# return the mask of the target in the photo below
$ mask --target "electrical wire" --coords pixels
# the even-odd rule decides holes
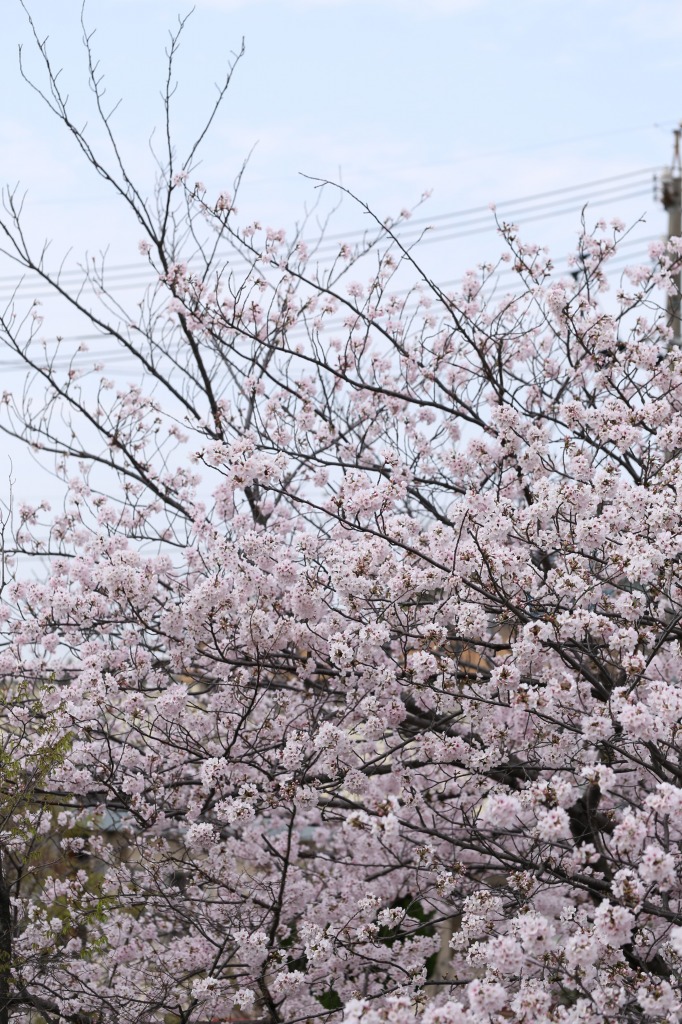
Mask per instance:
[[[465,229],[442,234],[443,224],[433,232],[423,229],[395,234],[399,243],[406,247],[418,241],[420,245],[433,245],[482,234],[497,230],[497,225],[488,209],[488,217],[484,220],[479,218],[461,223]],[[530,206],[514,212],[516,218],[523,218],[524,224],[575,213],[589,204],[591,196],[578,196],[570,200],[564,200],[557,203]],[[107,293],[123,291],[154,283],[155,278],[146,275],[140,276],[140,268],[133,276],[127,271],[117,277],[113,267],[105,270],[106,279],[113,282],[104,289]],[[624,194],[609,194],[607,198],[613,201],[627,201],[650,194],[649,189],[638,189]],[[231,271],[241,268],[246,271],[251,266],[247,260],[239,257],[228,261],[227,265]],[[0,301],[9,301],[17,295],[18,290],[27,285],[23,282],[10,291],[0,288]],[[54,289],[31,293],[31,301],[54,297]],[[82,281],[82,287],[92,289],[92,283],[86,279]],[[314,254],[318,257],[325,249],[321,246]],[[227,255],[219,254],[215,257],[227,259]],[[59,275],[60,282],[62,282],[65,275]]]
[[[74,369],[92,372],[92,360],[103,365],[105,372],[111,369],[122,371],[128,366],[138,366],[135,356],[119,347],[102,351],[75,353],[61,359],[55,358],[52,363],[44,363],[44,367],[54,371]],[[660,236],[653,235],[638,239],[625,240],[619,248],[635,247],[633,252],[614,257],[608,264],[609,269],[624,267],[640,258],[649,256],[647,243],[658,240]],[[24,361],[18,360],[0,361],[0,370],[7,372],[22,370],[28,372]],[[93,333],[60,338],[62,342],[77,342],[101,340],[105,335]],[[496,283],[506,277],[518,277],[517,271],[511,268],[505,268],[493,276]],[[441,290],[456,287],[462,284],[463,278],[441,282],[438,286]],[[328,329],[335,329],[343,324],[343,318],[332,318],[324,325]],[[556,267],[560,272],[567,273],[572,272],[567,262]],[[408,295],[411,289],[401,289],[395,295]],[[149,354],[145,352],[145,358],[149,358]]]
[[[566,201],[583,202],[587,203],[596,198],[626,199],[631,197],[615,195],[624,188],[630,188],[631,179],[651,174],[658,168],[644,168],[638,170],[515,198],[494,204],[498,214],[509,208],[534,204],[536,200],[553,199],[557,196],[566,196]],[[411,231],[437,223],[469,217],[473,214],[484,214],[486,218],[476,217],[473,223],[484,222],[492,225],[491,204],[416,218],[398,225],[398,229]],[[367,228],[325,236],[322,245],[338,242],[349,242],[367,237]],[[111,264],[107,271],[109,275],[139,273],[141,268],[139,263]],[[0,275],[0,290],[13,292],[17,285],[16,275]],[[83,268],[77,267],[59,272],[60,281],[75,277],[82,280]],[[570,193],[582,192],[586,189],[593,189],[589,194],[574,200]],[[595,187],[618,181],[624,183],[594,192]],[[512,215],[517,216],[535,211],[530,209],[526,211],[515,210]],[[549,208],[563,201],[556,200],[541,206]],[[317,244],[315,239],[304,239],[305,244],[311,246]],[[58,271],[54,271],[50,276],[57,276]]]
[[[396,236],[400,244],[406,247],[417,240],[420,245],[439,244],[487,232],[497,227],[497,222],[509,217],[523,219],[524,223],[573,213],[594,201],[627,201],[650,193],[637,179],[652,173],[657,168],[643,168],[637,170],[510,199],[496,206],[494,223],[490,206],[478,206],[403,222],[396,226]],[[152,284],[153,278],[141,278],[139,264],[117,264],[105,269],[107,279],[114,279],[107,291],[120,291]],[[313,254],[317,257],[336,240],[343,241],[371,237],[366,230],[325,236],[321,244],[315,246]],[[114,360],[117,364],[134,360],[134,356],[119,348],[96,352],[97,361],[105,361],[108,367]],[[52,364],[53,369],[80,369],[92,354],[76,353]],[[83,334],[64,337],[60,341],[67,343],[102,340],[107,334]],[[22,360],[0,361],[0,367],[5,373],[27,368]],[[67,286],[74,274],[83,277],[84,268],[73,268],[60,273],[58,279]],[[634,245],[640,246],[659,237],[654,235],[643,239],[624,240],[618,248]],[[54,290],[32,294],[33,299],[54,297]],[[25,283],[14,284],[10,292],[10,300]],[[515,271],[503,270],[496,277],[496,281]],[[460,280],[443,283],[442,288],[456,286]],[[626,262],[641,255],[634,252],[626,258]],[[80,287],[92,288],[92,283],[85,280]],[[239,264],[238,260],[228,264],[231,270]],[[241,261],[246,270],[250,264],[243,257]],[[215,257],[226,259],[228,254],[217,253]],[[7,290],[1,284],[6,278],[0,278],[0,292]],[[622,262],[617,257],[609,266]],[[396,294],[408,294],[409,288],[405,290]],[[585,189],[593,189],[586,195]],[[330,320],[326,326],[334,326]]]

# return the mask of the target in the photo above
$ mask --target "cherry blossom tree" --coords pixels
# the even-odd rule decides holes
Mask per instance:
[[[2,430],[52,460],[66,491],[62,509],[18,504],[8,510],[3,537],[0,757],[0,1022],[204,1024],[245,1018],[275,1024],[342,1019],[355,1024],[585,1024],[679,1020],[682,1014],[682,516],[682,360],[662,307],[682,258],[682,241],[652,246],[650,262],[615,279],[610,268],[625,232],[621,223],[584,225],[570,272],[558,272],[545,249],[522,242],[514,225],[499,223],[502,258],[472,270],[455,290],[443,290],[421,266],[418,246],[404,241],[408,211],[349,244],[322,231],[316,242],[239,221],[233,190],[214,196],[193,178],[198,143],[181,159],[169,141],[152,201],[133,183],[111,133],[110,166],[74,122],[43,43],[36,38],[47,78],[46,100],[140,227],[140,265],[153,283],[126,306],[102,263],[87,265],[84,285],[72,289],[25,240],[18,197],[6,194],[3,252],[48,287],[127,359],[125,387],[66,339],[53,343],[38,308],[13,303],[0,317],[2,341],[29,373],[23,391],[3,394]],[[87,36],[93,92],[106,130],[112,127]],[[179,32],[169,49],[168,112]]]

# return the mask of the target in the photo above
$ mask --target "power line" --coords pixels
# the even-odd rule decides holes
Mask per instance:
[[[448,234],[425,233],[425,229],[404,229],[396,236],[401,244],[406,245],[419,241],[420,246],[436,244],[487,233],[496,229],[489,208],[487,219],[478,218],[462,222],[463,230],[457,230]],[[515,217],[523,217],[524,224],[574,213],[588,204],[593,197],[585,195],[565,199],[557,202],[530,206],[512,212]],[[155,278],[148,276],[140,277],[141,266],[135,274],[123,270],[123,265],[119,265],[118,272],[114,266],[104,271],[107,279],[114,282],[103,290],[108,293],[151,284]],[[633,190],[624,194],[610,193],[600,198],[616,201],[626,201],[649,194],[649,188]],[[229,267],[247,269],[251,264],[244,258],[240,257],[227,263]],[[54,297],[54,289],[31,293],[33,300]],[[24,283],[11,290],[6,290],[5,301],[9,300]],[[85,279],[82,283],[82,287],[92,287],[92,283]],[[316,251],[317,256],[326,249],[323,244]],[[228,254],[217,253],[216,257],[226,259]],[[66,274],[59,276],[60,282]]]
[[[570,194],[620,181],[625,183],[583,196],[585,203],[594,198],[619,198],[624,199],[630,197],[615,195],[619,190],[630,187],[629,180],[654,173],[659,168],[643,168],[638,170],[532,194],[503,201],[496,204],[496,209],[521,206],[540,200],[561,196],[570,198]],[[489,219],[491,212],[491,205],[486,204],[438,214],[411,219],[396,226],[402,230],[412,231],[416,228],[426,227],[432,223],[458,219],[468,217],[474,214],[486,214]],[[326,235],[322,240],[322,246],[335,242],[345,242],[366,237],[368,233],[367,229],[358,229],[349,232]],[[107,270],[108,274],[135,272],[139,273],[141,267],[140,263],[112,264]],[[73,268],[62,271],[59,275],[60,279],[75,277],[82,278],[83,268]],[[13,275],[0,276],[0,289],[4,282],[9,282],[11,292],[17,285],[17,278]],[[316,239],[304,239],[306,245],[316,245]],[[548,203],[546,207],[551,207],[554,203]],[[515,215],[521,215],[521,211],[516,211]],[[57,276],[56,270],[50,276]]]
[[[52,363],[41,364],[50,370],[89,369],[83,364],[92,360],[104,363],[104,369],[112,368],[121,369],[126,362],[135,367],[135,356],[119,346],[114,349],[94,352],[75,352],[70,356],[56,357]],[[660,235],[653,235],[638,239],[625,240],[618,248],[636,247],[633,252],[614,257],[608,264],[609,268],[622,267],[641,257],[648,256],[647,243],[659,240]],[[64,337],[60,340],[67,343],[101,340],[107,335],[96,333]],[[0,361],[0,369],[6,372],[27,370],[26,363],[20,359],[16,360]],[[507,268],[494,275],[495,282],[501,278],[519,276],[515,270]],[[461,284],[463,279],[459,278],[442,282],[437,286],[441,289],[455,287]],[[343,319],[333,318],[326,322],[326,328],[336,328],[343,323]],[[402,289],[394,294],[407,296],[412,289]],[[571,269],[567,263],[556,268],[568,273]],[[167,354],[162,351],[161,358]]]

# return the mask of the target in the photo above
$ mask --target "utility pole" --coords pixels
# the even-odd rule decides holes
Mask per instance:
[[[670,167],[664,171],[661,181],[661,197],[664,208],[668,213],[668,239],[682,236],[682,167],[680,155],[680,139],[682,132],[682,124],[674,132],[674,138],[673,159]],[[673,336],[671,346],[681,346],[681,311],[680,290],[682,282],[680,271],[674,277],[675,288],[674,293],[668,297],[667,305],[668,321],[668,326],[672,328]]]

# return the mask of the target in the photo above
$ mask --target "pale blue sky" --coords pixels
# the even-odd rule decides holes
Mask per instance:
[[[199,0],[188,29],[179,67],[180,85],[176,106],[177,140],[188,140],[227,55],[245,37],[247,51],[205,155],[202,176],[216,189],[230,181],[243,156],[256,144],[243,199],[245,208],[269,221],[292,223],[312,189],[298,173],[338,177],[385,213],[411,202],[426,188],[435,189],[429,210],[437,213],[663,163],[669,158],[671,126],[682,114],[682,4],[677,0],[361,0]],[[40,224],[61,242],[97,244],[97,235],[109,231],[115,241],[120,227],[113,202],[81,162],[73,146],[19,80],[15,47],[25,40],[29,66],[36,66],[19,0],[4,0],[0,66],[0,180],[20,180],[30,188],[29,207],[39,207]],[[144,174],[146,140],[156,120],[166,30],[189,5],[178,0],[89,0],[85,10],[112,96],[124,98],[117,119],[121,136]],[[78,19],[81,0],[27,0],[42,34],[49,34],[54,63],[63,67],[75,109],[86,119],[89,109]],[[658,208],[646,198],[623,210],[630,216]],[[466,249],[458,246],[451,259],[466,262]],[[551,224],[548,241],[564,241]],[[542,225],[532,231],[541,241]]]

